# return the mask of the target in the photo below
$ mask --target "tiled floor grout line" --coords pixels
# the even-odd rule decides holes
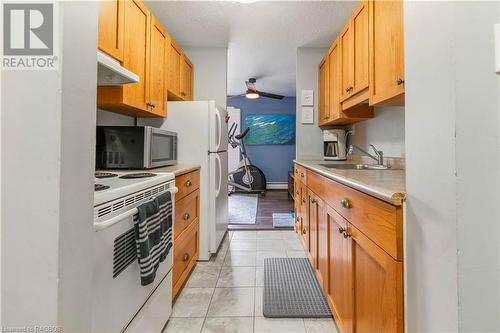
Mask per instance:
[[[208,317],[208,313],[212,304],[213,299],[215,292],[217,288],[217,284],[221,274],[224,263],[224,262],[229,251],[229,247],[230,245],[231,239],[228,239],[228,246],[225,250],[225,252],[223,256],[221,266],[220,266],[218,275],[216,280],[214,289],[212,293],[208,307],[200,330],[200,333],[202,332],[205,326],[206,321]],[[227,237],[232,238],[234,234],[229,235],[229,231],[226,236]]]

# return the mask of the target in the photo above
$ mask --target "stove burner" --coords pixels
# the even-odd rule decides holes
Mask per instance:
[[[96,191],[100,191],[105,190],[109,188],[110,187],[105,185],[99,184],[95,184],[94,186],[94,190]]]
[[[153,173],[142,172],[144,173],[136,173],[126,174],[119,177],[119,178],[123,179],[127,179],[144,178],[153,177],[157,175]]]
[[[104,178],[108,178],[117,177],[118,175],[113,173],[107,172],[95,172],[95,178],[101,179]]]

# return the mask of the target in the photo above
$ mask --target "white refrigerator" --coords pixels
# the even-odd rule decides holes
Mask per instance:
[[[226,118],[226,110],[216,106],[215,101],[195,101],[191,102],[167,102],[167,117],[161,127],[170,131],[178,132],[178,161],[182,164],[188,164],[192,163],[201,165],[200,184],[200,209],[199,260],[208,260],[211,254],[216,252],[227,230],[228,222],[228,189],[227,185],[228,175],[228,138]]]

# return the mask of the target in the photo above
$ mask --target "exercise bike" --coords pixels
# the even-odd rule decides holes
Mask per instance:
[[[250,130],[251,129],[247,127],[243,133],[236,135],[234,134],[238,126],[234,122],[228,132],[228,143],[234,148],[238,147],[242,157],[237,169],[228,174],[229,195],[236,193],[257,193],[264,197],[266,193],[266,186],[267,184],[265,175],[259,168],[252,164],[247,154],[243,140]]]

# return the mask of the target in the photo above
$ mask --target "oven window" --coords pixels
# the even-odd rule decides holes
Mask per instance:
[[[175,159],[174,152],[174,143],[175,137],[173,136],[157,134],[152,134],[151,156],[152,162],[170,161]]]

